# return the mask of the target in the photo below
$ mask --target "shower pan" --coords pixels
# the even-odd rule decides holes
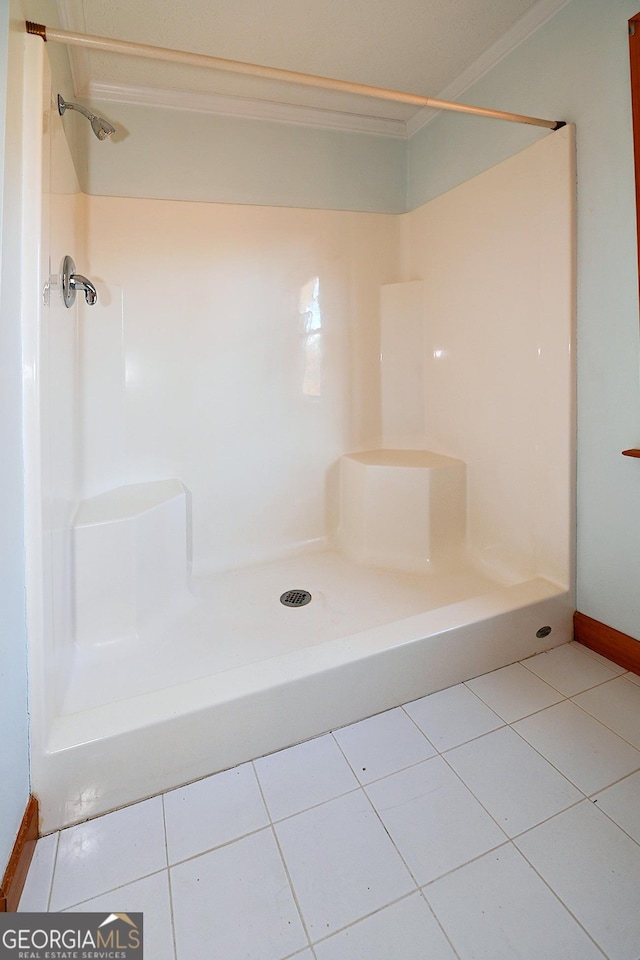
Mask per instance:
[[[569,639],[573,609],[573,129],[569,126],[415,211],[396,215],[63,194],[53,188],[74,175],[43,52],[35,37],[27,50],[29,84],[51,120],[43,133],[37,109],[30,128],[29,181],[43,202],[34,206],[24,241],[41,263],[24,321],[26,368],[37,371],[27,390],[28,606],[32,778],[45,833],[284,747],[527,657]],[[45,303],[41,291],[69,249],[92,277],[75,283],[85,293],[68,309],[55,282]],[[184,287],[200,292],[185,310]]]

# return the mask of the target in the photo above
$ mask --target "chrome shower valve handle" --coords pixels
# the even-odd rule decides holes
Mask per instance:
[[[94,305],[98,300],[96,288],[93,283],[85,277],[76,273],[75,263],[68,254],[63,260],[61,270],[61,283],[63,299],[66,307],[69,308],[74,304],[77,291],[83,291],[87,305]]]

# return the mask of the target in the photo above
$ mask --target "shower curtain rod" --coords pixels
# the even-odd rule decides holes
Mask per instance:
[[[479,107],[347,81],[306,74],[288,70],[160,47],[54,29],[31,21],[26,21],[26,33],[40,36],[45,42],[50,41],[92,49],[204,67],[242,74],[296,83],[304,85],[334,90],[419,106],[453,111],[538,126],[556,130],[566,125],[564,121],[553,121]]]

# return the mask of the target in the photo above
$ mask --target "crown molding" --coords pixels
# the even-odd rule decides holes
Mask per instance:
[[[272,121],[378,135],[401,139],[407,139],[406,121],[311,107],[201,92],[172,90],[139,85],[108,83],[91,80],[89,52],[83,48],[70,46],[68,50],[75,97],[112,102],[183,110],[220,115]],[[74,32],[87,32],[84,17],[75,0],[56,0],[62,28]]]
[[[538,0],[503,36],[490,47],[451,83],[436,95],[438,99],[455,100],[519,46],[527,40],[564,7],[573,0]],[[409,138],[436,117],[440,111],[427,107],[418,110],[407,122],[407,134]]]
[[[372,134],[402,139],[409,138],[434,119],[440,111],[429,107],[421,108],[407,121],[336,111],[313,107],[250,99],[203,92],[170,90],[152,87],[98,82],[90,79],[89,52],[82,48],[68,47],[75,96],[136,105],[178,109],[224,116],[232,116]],[[455,100],[544,25],[572,0],[538,0],[509,30],[450,84],[434,96],[438,99]],[[62,27],[72,31],[86,31],[83,15],[75,0],[56,0]]]
[[[139,85],[105,83],[91,81],[79,95],[102,101],[185,110],[189,111],[250,119],[265,120],[372,134],[401,139],[407,139],[407,127],[405,121],[336,111],[313,107],[229,96],[203,92],[172,90]]]

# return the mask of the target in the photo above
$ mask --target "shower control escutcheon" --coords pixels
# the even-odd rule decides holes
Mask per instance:
[[[94,305],[98,299],[96,289],[93,283],[85,277],[76,273],[76,267],[72,258],[67,254],[63,260],[61,268],[61,283],[63,299],[66,307],[69,308],[74,304],[77,291],[83,291],[87,305]]]

